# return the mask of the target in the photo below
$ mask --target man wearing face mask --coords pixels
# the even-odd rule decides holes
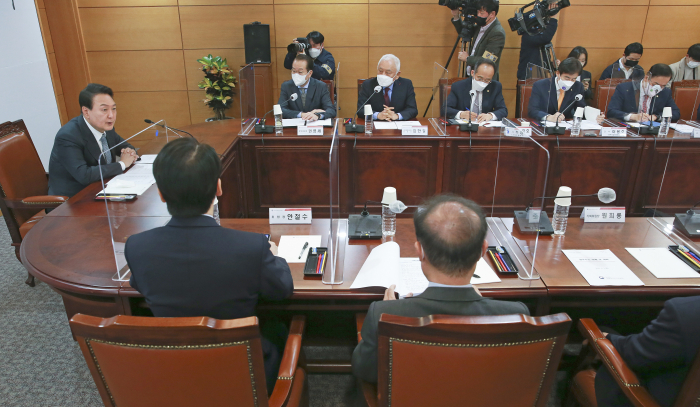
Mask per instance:
[[[287,119],[296,118],[300,118],[307,121],[312,121],[328,119],[336,117],[336,110],[330,98],[330,94],[328,88],[325,83],[312,78],[312,68],[314,63],[311,57],[301,54],[295,57],[292,66],[292,79],[284,82],[281,87],[279,103],[282,109],[283,117]],[[291,95],[297,93],[297,100],[289,100]]]
[[[502,86],[499,82],[491,80],[495,73],[495,65],[491,60],[482,59],[477,63],[471,79],[465,79],[454,83],[446,102],[446,109],[440,113],[446,115],[448,119],[459,119],[475,121],[479,123],[487,121],[499,121],[506,117],[508,113],[502,92]],[[471,98],[470,91],[476,91],[475,97]]]
[[[463,39],[470,42],[468,50],[459,52],[458,59],[467,64],[469,73],[474,68],[480,58],[484,58],[489,59],[495,63],[496,69],[494,80],[498,80],[498,69],[502,52],[505,45],[505,32],[497,17],[499,9],[499,2],[496,0],[478,0],[477,7],[478,7],[477,20],[480,29],[474,33],[472,38]],[[459,12],[453,9],[453,23],[458,32],[461,33],[462,27],[462,23],[459,19]]]
[[[576,81],[582,70],[582,65],[576,58],[567,58],[559,64],[556,77],[549,79],[543,79],[534,83],[528,107],[528,114],[530,118],[539,121],[556,122],[571,119],[577,108],[587,106],[583,100],[584,88],[581,82]],[[597,119],[598,123],[603,122],[604,116],[600,115]],[[577,95],[581,95],[581,100],[575,100]]]
[[[362,84],[359,92],[357,109],[359,110],[367,99],[372,107],[374,120],[396,121],[401,120],[410,120],[416,117],[418,113],[414,89],[411,80],[400,77],[400,60],[394,54],[385,54],[379,61],[377,68],[377,77],[365,80]],[[375,94],[375,88],[378,84],[383,89]]]
[[[310,46],[307,52],[303,51],[296,53],[290,52],[286,55],[284,63],[284,68],[291,70],[296,55],[301,54],[308,54],[313,60],[312,78],[319,80],[333,80],[335,75],[335,64],[333,55],[324,48],[324,37],[319,31],[312,31],[307,36]],[[295,38],[294,42],[297,42]]]
[[[600,80],[612,78],[619,78],[635,80],[639,81],[643,78],[645,73],[644,69],[640,66],[638,64],[643,54],[643,47],[641,43],[636,42],[628,45],[625,49],[622,57],[617,61],[606,68],[601,75]]]
[[[671,80],[667,85],[667,87],[671,87],[672,82],[686,80],[700,80],[700,43],[692,45],[689,49],[686,56],[678,62],[670,65],[673,75]]]
[[[643,80],[622,83],[617,86],[608,106],[608,116],[615,119],[634,122],[658,121],[665,107],[672,107],[672,121],[675,122],[680,119],[680,111],[672,98],[671,90],[665,87],[672,77],[672,69],[667,64],[655,64]]]

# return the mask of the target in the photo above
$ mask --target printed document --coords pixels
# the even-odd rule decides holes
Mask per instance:
[[[300,118],[295,118],[291,119],[283,119],[283,127],[287,127],[310,126],[318,126],[333,127],[332,119],[319,120],[313,121],[306,121]]]
[[[633,256],[657,278],[700,278],[700,273],[696,272],[681,260],[670,252],[667,248],[625,248]]]
[[[308,248],[320,247],[321,245],[322,235],[305,235],[301,236],[283,235],[280,239],[277,256],[285,259],[289,263],[305,263],[309,252]]]
[[[620,259],[613,254],[611,250],[608,249],[604,250],[564,250],[562,251],[591,286],[643,286],[644,284]]]
[[[99,192],[102,193],[114,195],[122,195],[131,194],[142,195],[149,187],[155,183],[155,179],[153,175],[151,164],[147,164],[137,163],[126,172],[115,177],[108,181],[105,190]]]

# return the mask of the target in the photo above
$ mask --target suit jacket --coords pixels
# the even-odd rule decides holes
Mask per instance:
[[[549,79],[543,79],[534,83],[528,106],[528,116],[533,119],[539,122],[544,116],[553,114],[559,111],[558,106],[558,97],[559,93],[556,86],[554,77]],[[574,98],[578,94],[584,95],[584,90],[583,86],[580,82],[576,81],[570,90],[566,92],[563,101],[561,105],[561,109],[566,109],[563,113],[567,119],[571,119],[577,107],[586,107],[585,99],[574,102]],[[573,104],[567,108],[573,102]]]
[[[394,108],[394,112],[401,115],[404,120],[410,120],[416,117],[418,114],[414,88],[410,79],[400,77],[394,82],[391,99],[389,106]],[[363,115],[363,110],[359,109],[364,106],[366,99],[372,96],[368,103],[372,106],[373,112],[380,112],[384,110],[384,97],[383,90],[373,95],[374,89],[378,84],[376,77],[365,80],[362,84],[358,97],[357,108],[360,112],[359,115]]]
[[[638,376],[642,383],[662,406],[672,406],[679,392],[687,374],[700,347],[700,296],[675,298],[666,302],[658,317],[639,334],[624,336],[611,334],[607,336],[628,365]],[[610,376],[604,366],[598,371],[595,381],[596,396],[599,406],[622,406],[629,405],[611,376]]]
[[[529,64],[535,65],[540,67],[544,67],[544,63],[540,54],[540,48],[550,43],[556,33],[558,26],[558,19],[551,19],[543,32],[532,36],[527,34],[521,35],[521,44],[517,74],[517,79],[528,79],[527,69]]]
[[[619,60],[605,68],[601,75],[600,80],[608,79],[613,77],[618,78],[625,78],[624,72],[618,72],[622,70],[619,65]],[[638,81],[644,78],[646,71],[641,66],[637,65],[638,66],[633,67],[633,71],[629,79]],[[615,72],[612,70],[615,69]]]
[[[626,82],[618,84],[608,106],[607,116],[614,119],[623,120],[627,114],[636,114],[639,109],[639,104],[640,82]],[[680,120],[680,111],[673,99],[671,89],[665,88],[650,100],[650,113],[659,117],[662,115],[664,107],[672,107],[672,122]]]
[[[302,99],[300,90],[291,79],[282,83],[279,103],[281,106],[283,114],[283,118],[287,119],[296,118],[300,112],[309,112],[315,109],[322,109],[325,111],[323,119],[335,118],[336,114],[335,107],[331,100],[327,85],[321,81],[310,78],[306,96],[306,103],[302,105]],[[294,92],[298,95],[296,101],[287,101]]]
[[[470,43],[468,50],[469,56],[465,63],[473,69],[480,58],[484,58],[487,52],[496,57],[495,61],[492,59],[496,66],[496,71],[493,80],[499,80],[499,71],[498,69],[501,57],[502,51],[505,45],[506,34],[497,17],[484,33],[477,45],[472,57],[473,46],[475,41],[479,34],[479,30],[476,31],[471,39],[469,39]],[[453,23],[459,34],[462,28],[461,21],[453,21]]]
[[[469,78],[453,83],[450,94],[448,95],[446,103],[446,111],[448,119],[454,118],[458,112],[470,109],[472,101],[470,93],[473,83],[471,78]],[[496,120],[501,120],[509,114],[502,93],[502,87],[501,82],[493,81],[482,91],[482,100],[481,113],[494,113],[496,116]],[[445,116],[445,107],[441,111],[441,115]]]
[[[378,378],[377,352],[378,348],[378,321],[383,313],[394,315],[412,317],[421,317],[431,315],[461,315],[465,316],[486,315],[529,314],[528,308],[520,302],[511,302],[494,300],[481,297],[472,287],[466,288],[428,287],[423,293],[417,296],[393,301],[378,301],[371,304],[364,321],[361,333],[362,339],[355,349],[352,356],[352,367],[354,375],[368,382],[377,382]]]
[[[61,195],[71,197],[88,185],[100,180],[100,166],[104,178],[115,176],[123,172],[120,164],[114,158],[120,155],[122,148],[135,148],[117,134],[115,130],[106,131],[107,144],[111,148],[120,143],[120,146],[111,150],[112,156],[112,163],[106,163],[101,155],[101,149],[93,134],[88,127],[82,115],[72,119],[59,129],[55,138],[49,164],[49,195]]]
[[[335,65],[334,58],[331,53],[324,48],[321,53],[314,61],[312,78],[319,80],[333,80],[335,73]],[[291,71],[293,62],[296,56],[296,52],[288,53],[286,54],[284,62],[284,67]]]
[[[673,83],[676,82],[685,80],[685,75],[687,71],[691,72],[693,77],[688,80],[700,80],[700,66],[690,70],[689,69],[686,63],[686,59],[685,57],[681,60],[673,64],[669,65],[673,73],[673,75],[671,79],[668,83],[666,87],[671,88]]]

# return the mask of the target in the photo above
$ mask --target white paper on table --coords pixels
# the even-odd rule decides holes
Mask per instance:
[[[559,122],[559,127],[564,127],[565,129],[569,129],[571,128],[571,124],[568,122],[562,120],[562,121]],[[546,127],[556,127],[556,123],[547,121],[546,123]]]
[[[601,112],[599,109],[588,106],[587,105],[584,109],[584,116],[586,120],[596,122],[597,117],[599,116]]]
[[[470,283],[474,285],[477,284],[481,284],[501,282],[501,280],[486,260],[482,256],[477,263],[476,268],[474,275],[471,279]],[[475,278],[478,274],[479,278]]]
[[[670,124],[670,127],[677,131],[681,133],[692,133],[694,129],[697,129],[694,127],[689,125],[685,125],[679,124],[675,123],[677,124]]]
[[[587,120],[583,120],[581,124],[581,130],[601,130],[603,126],[598,125],[596,120],[592,120],[594,121]]]
[[[300,118],[293,118],[291,119],[283,119],[283,127],[287,127],[310,126],[332,126],[332,119],[319,120],[313,121],[306,121]]]
[[[373,121],[374,128],[378,130],[397,130],[398,128],[396,122],[375,121]]]
[[[626,248],[626,250],[656,277],[660,279],[665,278],[700,278],[700,273],[696,272],[681,260],[674,255],[666,248]]]
[[[140,156],[140,160],[136,162],[138,163],[136,164],[153,164],[154,161],[157,156],[157,154],[145,154]]]
[[[627,125],[633,128],[640,128],[641,126],[641,124],[640,123],[632,122],[626,122]]]
[[[400,258],[400,265],[399,278],[396,284],[396,292],[402,294],[401,298],[405,297],[406,294],[411,293],[416,296],[422,293],[428,287],[429,282],[423,273],[420,260],[419,258]]]
[[[277,256],[285,259],[289,263],[305,263],[309,252],[309,248],[320,247],[321,245],[322,235],[305,235],[299,236],[287,235],[283,235],[280,239]],[[305,243],[308,243],[307,247],[303,249]]]
[[[620,259],[613,254],[611,250],[608,249],[604,250],[564,250],[562,251],[591,286],[643,286],[644,284]]]
[[[386,242],[376,247],[372,250],[362,266],[350,288],[381,287],[387,288],[393,284],[397,284],[399,278],[400,260],[400,250],[399,245],[395,242]]]
[[[395,121],[396,126],[399,131],[402,127],[409,126],[421,126],[421,125],[420,121]]]
[[[500,121],[488,121],[482,124],[485,127],[497,127],[495,128],[502,127],[507,127]]]

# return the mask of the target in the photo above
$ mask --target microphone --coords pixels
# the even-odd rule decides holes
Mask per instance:
[[[694,204],[691,208],[684,213],[676,213],[674,221],[673,226],[682,233],[691,238],[695,238],[700,237],[700,216],[695,212],[694,208],[700,205],[700,201]]]
[[[187,134],[196,141],[198,141],[193,135],[186,131],[179,129],[173,128],[169,126],[154,122],[152,120],[148,119],[144,119],[144,123],[145,122],[149,124],[154,124],[160,127],[165,128],[172,131],[177,135],[180,137],[182,137],[181,135],[176,132],[179,131]]]
[[[657,99],[656,94],[655,96],[651,98],[653,99],[650,107],[650,111],[649,116],[650,116],[649,125],[648,127],[642,127],[640,126],[639,134],[642,135],[658,135],[659,127],[655,127],[653,126],[653,122],[651,119],[654,109],[656,99]]]
[[[563,114],[557,118],[555,127],[546,127],[545,133],[548,134],[561,135],[565,135],[565,129],[559,127],[560,119],[565,116]],[[567,110],[575,103],[583,99],[583,94],[577,94],[574,99],[566,108],[562,110],[562,112]]]
[[[269,133],[273,133],[275,131],[273,126],[268,127],[265,125],[266,117],[269,113],[274,111],[275,109],[273,106],[273,109],[265,113],[262,119],[260,120],[260,124],[255,124],[255,134]],[[290,97],[283,102],[279,104],[280,109],[282,104],[286,104],[290,101],[296,101],[298,97],[298,93],[292,93]]]
[[[356,123],[356,117],[361,109],[363,109],[367,103],[372,97],[383,89],[380,85],[374,87],[373,92],[367,99],[364,103],[360,105],[360,107],[353,116],[352,122],[345,125],[345,129],[346,133],[356,133],[360,132],[360,133],[365,131],[365,126],[358,126]]]
[[[616,200],[616,192],[611,188],[604,187],[600,189],[597,193],[593,194],[562,196],[540,197],[535,198],[530,202],[526,208],[526,211],[530,209],[533,203],[538,199],[550,199],[563,198],[582,197],[586,197],[597,196],[600,201],[606,204],[608,204]]]
[[[478,123],[473,123],[471,118],[471,114],[472,112],[470,109],[469,116],[469,122],[465,124],[460,124],[459,128],[461,132],[462,131],[465,131],[474,132],[478,131],[479,125]],[[474,106],[474,100],[476,97],[477,92],[476,91],[472,89],[469,93],[470,94],[471,106]]]

